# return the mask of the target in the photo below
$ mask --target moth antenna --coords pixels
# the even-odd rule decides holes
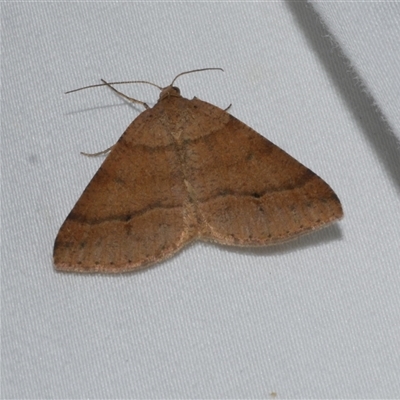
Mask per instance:
[[[120,96],[126,99],[131,102],[143,105],[145,107],[143,108],[149,109],[150,107],[144,102],[133,98],[128,96],[114,88],[111,84],[102,79],[103,84],[106,85]]]
[[[119,82],[113,82],[98,84],[91,85],[68,91],[64,93],[67,94],[75,92],[82,90],[96,87],[113,85],[120,84],[128,84],[135,83],[148,84],[158,88],[158,89],[162,90],[163,88],[151,82],[145,81],[123,81]]]
[[[173,86],[174,83],[177,79],[179,77],[186,74],[197,72],[207,71],[212,70],[219,70],[224,72],[225,71],[221,68],[204,68],[202,69],[197,69],[183,72],[179,74],[175,77],[170,85],[171,86]]]
[[[144,84],[148,84],[152,86],[156,87],[160,90],[164,89],[162,87],[151,82],[147,81],[139,80],[141,81],[127,81],[113,82],[97,84],[87,86],[79,88],[65,92],[65,94],[69,94],[75,92],[91,88],[113,85],[122,84],[130,84],[135,83]],[[179,74],[175,77],[170,85],[171,86],[173,85],[177,78],[183,75],[196,72],[199,72],[211,70],[219,70],[224,72],[225,71],[221,68],[205,68],[201,69],[197,69],[183,72]]]

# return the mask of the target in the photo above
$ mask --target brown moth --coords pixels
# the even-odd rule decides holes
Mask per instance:
[[[327,183],[314,173],[278,147],[224,110],[196,98],[190,100],[182,97],[178,88],[172,85],[179,76],[202,69],[179,74],[168,87],[162,88],[158,102],[152,109],[147,104],[118,93],[132,101],[143,105],[146,109],[131,124],[113,147],[61,227],[54,244],[54,264],[58,271],[117,273],[136,270],[170,257],[184,246],[194,240],[213,241],[224,245],[247,246],[265,246],[284,242],[323,227],[341,218],[343,213],[339,199]]]

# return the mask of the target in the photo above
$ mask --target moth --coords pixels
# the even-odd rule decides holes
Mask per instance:
[[[223,109],[196,98],[190,100],[182,97],[179,89],[174,86],[176,79],[184,74],[207,70],[201,69],[178,74],[168,87],[157,86],[161,92],[157,103],[151,108],[145,103],[125,96],[106,82],[96,86],[107,85],[125,98],[142,105],[146,108],[129,126],[114,146],[60,228],[54,246],[54,266],[59,271],[117,273],[137,270],[170,257],[193,240],[202,240],[237,246],[264,246],[284,242],[326,226],[341,218],[343,214],[341,203],[331,187],[313,172],[261,135]]]

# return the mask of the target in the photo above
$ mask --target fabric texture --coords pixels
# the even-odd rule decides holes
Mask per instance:
[[[400,5],[396,3],[288,2],[251,3],[104,3],[2,3],[1,189],[1,397],[9,399],[70,398],[335,398],[396,398],[400,392],[400,312],[400,254],[398,250],[400,218],[400,133],[399,104]],[[203,67],[223,67],[225,72],[212,71],[183,76],[175,82],[184,97],[196,97],[225,109],[231,103],[230,113],[282,148],[327,181],[342,201],[345,218],[335,225],[285,245],[256,249],[225,247],[207,243],[194,243],[166,262],[137,273],[117,276],[64,274],[53,271],[52,250],[57,231],[104,158],[84,158],[79,152],[98,152],[111,146],[143,108],[124,101],[106,88],[96,88],[67,95],[63,92],[100,81],[147,80],[166,87],[179,72]],[[152,105],[158,100],[158,89],[149,86],[129,85],[118,87],[126,94]]]

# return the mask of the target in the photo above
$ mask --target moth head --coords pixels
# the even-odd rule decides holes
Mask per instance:
[[[174,86],[168,86],[165,88],[163,88],[160,94],[159,100],[161,100],[167,97],[181,97],[179,88]]]

